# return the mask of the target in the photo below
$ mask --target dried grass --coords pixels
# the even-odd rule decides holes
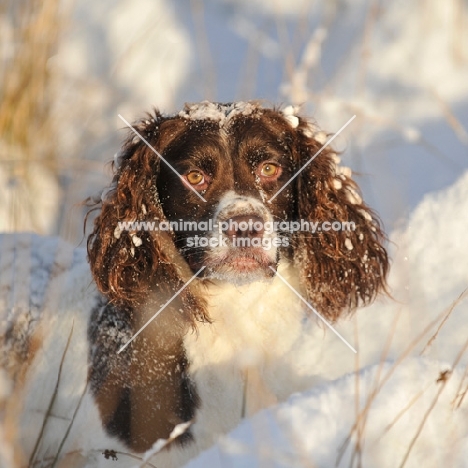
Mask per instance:
[[[435,330],[421,352],[420,355],[431,346],[438,336],[441,329],[446,323],[456,306],[460,304],[468,295],[465,290],[459,297],[455,299],[449,308],[441,313],[420,332],[400,355],[386,374],[381,379],[381,369],[386,360],[400,314],[397,315],[393,326],[388,335],[387,342],[384,346],[375,382],[372,389],[367,397],[365,405],[357,414],[355,422],[340,448],[335,466],[339,466],[350,444],[354,441],[353,451],[350,460],[350,467],[362,467],[362,459],[365,440],[365,428],[373,403],[380,391],[389,380],[395,371],[410,355],[417,346],[431,330]],[[411,441],[399,467],[404,467],[416,442],[419,437],[430,414],[436,405],[440,396],[452,374],[453,369],[457,366],[468,348],[468,340],[456,356],[449,371],[441,372],[437,382],[441,384],[440,388],[420,422],[416,432]],[[405,406],[386,427],[382,433],[376,438],[371,446],[371,449],[421,397],[428,388],[428,386],[414,396],[408,395],[409,401]],[[461,390],[464,381],[468,371],[468,366],[464,376],[461,380],[452,405],[459,408],[468,389]],[[359,402],[359,383],[356,383],[356,398]],[[356,375],[358,380],[359,367],[356,363]]]
[[[57,178],[65,166],[80,167],[85,173],[98,167],[83,166],[88,163],[77,160],[62,161],[56,151],[57,129],[53,114],[56,77],[47,63],[57,49],[65,14],[60,8],[60,0],[13,0],[0,5],[0,13],[10,18],[13,26],[12,54],[0,58],[0,163],[18,184],[17,204],[10,209],[13,227],[21,227],[15,215],[22,204],[34,210],[31,181],[35,174],[35,165],[40,164]],[[284,65],[283,69],[285,81],[291,85],[290,99],[295,102],[308,98],[316,102],[323,102],[343,77],[344,64],[339,65],[325,88],[317,95],[311,91],[312,72],[318,72],[321,64],[298,59],[301,46],[311,44],[320,49],[320,38],[314,37],[303,22],[299,24],[294,37],[290,38],[284,22],[278,15],[275,19]],[[434,326],[440,324],[422,351],[431,346],[456,305],[467,296],[465,291],[454,303],[450,309],[428,325],[403,352],[390,371],[382,377],[381,373],[395,332],[398,316],[384,346],[376,380],[364,406],[360,408],[359,356],[356,356],[356,374],[355,391],[356,421],[342,447],[337,462],[337,466],[352,441],[354,445],[350,465],[361,467],[365,440],[366,423],[372,403],[393,372],[408,356]],[[200,56],[205,76],[202,92],[205,98],[216,98],[216,68],[206,33],[203,14],[205,6],[204,0],[192,0],[191,4]],[[372,1],[369,7],[366,26],[360,39],[359,92],[365,92],[370,37],[378,15],[377,2]],[[395,129],[405,137],[407,130],[398,122],[384,118],[352,103],[343,101],[342,108],[359,114],[364,121]],[[259,59],[256,49],[251,47],[246,58],[245,79],[239,86],[241,97],[247,97],[254,89]],[[453,54],[458,61],[464,61],[468,58],[461,42],[466,20],[462,0],[455,0],[460,12],[454,23]],[[441,109],[441,113],[460,141],[466,144],[468,132],[435,90],[430,90]],[[401,467],[405,465],[429,415],[445,387],[447,380],[441,380],[441,385],[410,443]],[[386,428],[383,437],[423,394],[423,390],[409,399],[408,403]],[[468,366],[453,402],[454,409],[459,408],[468,390],[468,384],[463,385],[468,375]],[[66,439],[66,434],[55,457],[43,461],[53,466],[78,452],[59,454]],[[432,153],[450,163],[450,158],[417,136],[416,144],[424,145]],[[326,32],[336,13],[336,2],[331,2],[334,9],[327,14],[322,26]],[[127,453],[115,453],[143,462],[143,458]],[[55,392],[44,421],[44,428],[55,398]],[[466,350],[466,344],[454,362],[454,367]],[[39,433],[36,449],[43,437]],[[300,77],[301,90],[295,87]],[[350,43],[350,48],[355,47],[356,43]],[[81,399],[74,413],[79,410]],[[31,456],[31,463],[34,458],[35,450]],[[102,453],[105,449],[95,449]]]
[[[56,134],[57,130],[52,114],[55,96],[54,91],[55,77],[49,65],[49,60],[55,53],[63,21],[60,6],[60,0],[15,0],[0,4],[0,13],[5,17],[12,36],[0,61],[3,71],[0,75],[0,156],[1,169],[7,173],[15,192],[15,198],[9,210],[10,224],[14,230],[21,227],[19,214],[19,210],[28,210],[30,219],[34,220],[34,193],[32,181],[37,175],[38,163],[51,174],[56,176],[57,172]],[[38,225],[29,227],[38,231]]]

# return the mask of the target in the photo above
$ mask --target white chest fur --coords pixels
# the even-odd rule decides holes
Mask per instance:
[[[211,442],[215,434],[227,431],[236,426],[242,416],[269,405],[311,385],[311,375],[304,375],[296,365],[295,350],[301,347],[296,345],[303,337],[304,307],[299,298],[276,275],[272,280],[240,286],[219,282],[209,286],[208,291],[209,310],[213,323],[200,325],[198,332],[186,335],[184,342],[190,366],[190,374],[194,381],[200,400],[200,407],[196,413],[196,422],[193,428],[195,439],[204,445]],[[296,290],[300,291],[297,276],[289,264],[281,263],[278,271]]]

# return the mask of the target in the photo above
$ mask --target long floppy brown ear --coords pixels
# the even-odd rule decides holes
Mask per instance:
[[[325,148],[298,176],[295,185],[297,205],[296,212],[299,219],[315,222],[316,233],[302,231],[296,232],[293,239],[295,263],[300,267],[302,279],[308,298],[321,314],[331,321],[354,310],[359,305],[365,305],[373,301],[379,290],[386,290],[386,277],[389,266],[389,260],[384,245],[386,238],[377,215],[363,202],[357,185],[351,178],[350,168],[339,167],[339,157],[329,148]],[[321,132],[313,136],[307,122],[301,119],[297,131],[296,159],[300,168],[319,151],[328,138]]]
[[[104,190],[96,206],[101,211],[94,222],[94,228],[87,241],[88,256],[93,276],[99,290],[114,304],[130,307],[144,303],[149,293],[157,287],[159,291],[165,288],[172,293],[179,289],[193,274],[175,246],[172,232],[141,228],[125,229],[123,223],[146,222],[158,223],[166,220],[157,190],[157,179],[162,161],[138,136],[131,132],[125,141],[113,164],[114,177],[111,186]],[[164,128],[171,125],[170,119],[162,116],[156,110],[154,114],[134,124],[134,128],[158,151],[162,152],[169,138]],[[194,314],[193,320],[206,320],[203,303],[187,288],[181,295],[182,300]]]

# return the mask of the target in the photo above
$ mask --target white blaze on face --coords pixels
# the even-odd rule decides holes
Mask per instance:
[[[215,276],[220,272],[219,277],[231,281],[245,280],[250,281],[271,276],[271,271],[267,266],[276,264],[279,239],[274,229],[273,218],[271,213],[260,200],[250,196],[239,195],[233,191],[229,191],[221,198],[213,217],[213,230],[207,233],[208,243],[206,254],[206,263],[210,272]],[[236,238],[233,246],[233,240],[227,231],[231,219],[239,216],[252,218],[253,229],[263,231],[261,235],[253,236],[244,235],[242,239]],[[255,259],[258,263],[258,268],[252,268],[247,272],[242,270],[236,262],[241,261],[243,256]],[[244,229],[239,224],[239,228]]]

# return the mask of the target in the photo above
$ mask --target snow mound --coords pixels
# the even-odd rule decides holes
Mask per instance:
[[[30,233],[17,234],[11,235],[0,235],[0,303],[0,336],[4,337],[3,355],[0,356],[0,363],[7,368],[12,368],[20,362],[24,361],[28,353],[29,341],[42,317],[43,311],[49,308],[55,309],[60,299],[60,292],[63,280],[67,276],[64,273],[80,265],[87,265],[85,249],[75,249],[69,244],[57,238],[51,237],[44,237]]]
[[[405,467],[465,467],[468,459],[468,409],[465,394],[468,388],[466,369],[467,357],[468,267],[465,254],[466,224],[463,214],[468,212],[468,171],[451,187],[444,191],[428,194],[412,214],[408,224],[390,235],[393,264],[389,279],[392,299],[382,298],[370,307],[358,311],[352,320],[339,323],[336,328],[359,352],[357,358],[333,334],[317,329],[316,339],[303,345],[304,367],[326,379],[337,379],[300,395],[293,396],[286,403],[265,411],[246,421],[216,445],[188,464],[188,468],[229,466],[233,468],[260,466],[287,467],[348,467],[354,454],[356,460],[357,431],[351,431],[367,402],[371,402],[369,411],[361,418],[362,466],[397,467],[408,457]],[[361,368],[356,377],[355,368]],[[350,435],[349,444],[343,445]]]
[[[260,413],[243,423],[216,445],[188,464],[186,468],[219,468],[227,466],[234,468],[263,466],[274,467],[350,467],[353,456],[359,459],[357,443],[361,440],[361,457],[362,466],[385,468],[395,468],[407,457],[406,467],[465,467],[468,456],[468,404],[454,410],[459,400],[456,398],[462,378],[461,373],[454,372],[445,383],[441,377],[440,364],[422,359],[411,359],[397,366],[391,363],[371,366],[355,374],[349,374],[327,385],[317,387],[303,394],[295,394],[285,403]],[[357,411],[361,416],[360,430],[354,429]],[[381,386],[373,399],[370,395]],[[383,383],[386,376],[391,375],[387,383]],[[369,411],[363,410],[370,401]]]

